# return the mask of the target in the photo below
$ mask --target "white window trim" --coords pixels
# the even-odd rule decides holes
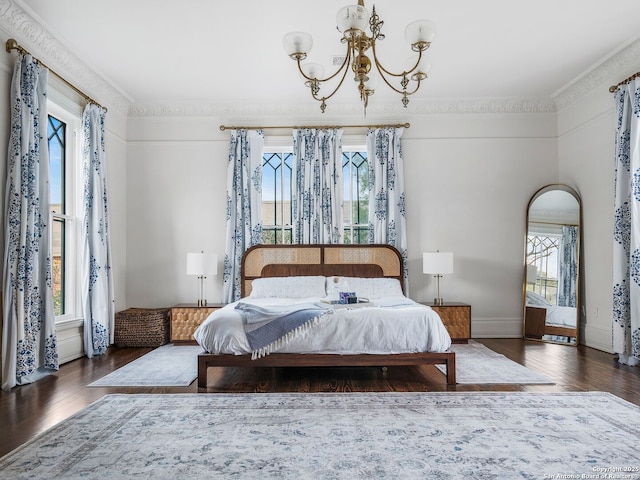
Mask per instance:
[[[65,304],[68,313],[54,317],[57,325],[72,324],[82,319],[82,296],[80,291],[81,257],[80,246],[81,221],[79,217],[82,198],[82,173],[81,138],[82,108],[54,90],[50,90],[47,106],[47,113],[57,118],[66,124],[65,153],[65,203],[68,211],[63,215],[55,215],[65,219],[65,249],[69,254],[65,258]],[[54,216],[50,214],[50,225]]]

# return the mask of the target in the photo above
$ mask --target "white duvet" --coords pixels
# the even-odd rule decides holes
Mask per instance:
[[[417,303],[405,297],[389,297],[372,300],[372,306],[348,308],[333,308],[331,313],[322,316],[309,328],[304,330],[279,349],[276,353],[372,354],[383,354],[449,351],[451,339],[438,314],[429,307]],[[241,315],[235,308],[237,301],[213,312],[194,333],[195,340],[209,353],[224,354],[250,354],[251,350],[244,332]],[[246,297],[241,301],[265,307],[272,306],[291,306],[298,303],[320,303],[321,297],[301,298],[258,298]]]
[[[573,307],[569,307],[552,305],[546,307],[546,319],[545,321],[546,325],[553,326],[566,327],[575,328],[577,317],[577,309]]]

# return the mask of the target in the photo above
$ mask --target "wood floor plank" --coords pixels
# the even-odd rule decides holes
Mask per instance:
[[[556,385],[447,385],[445,376],[433,366],[405,367],[389,367],[385,370],[378,367],[304,368],[246,368],[230,367],[209,369],[207,389],[198,390],[196,381],[187,387],[86,387],[92,382],[149,352],[150,348],[110,348],[105,355],[91,359],[81,358],[63,365],[60,371],[33,384],[15,388],[11,392],[0,392],[0,457],[107,394],[116,393],[202,393],[299,392],[370,392],[523,391],[555,392],[568,391],[606,391],[640,406],[640,367],[630,367],[618,364],[613,355],[583,346],[573,347],[516,339],[476,339],[481,343],[512,360],[549,376],[555,381]]]

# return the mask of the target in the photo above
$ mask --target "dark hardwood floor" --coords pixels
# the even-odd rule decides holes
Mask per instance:
[[[582,346],[572,347],[514,339],[478,339],[477,341],[515,361],[552,378],[556,385],[465,385],[447,386],[444,375],[433,366],[415,367],[390,367],[384,372],[379,368],[250,368],[222,368],[209,370],[209,388],[198,390],[196,380],[188,387],[86,387],[92,382],[148,352],[151,348],[111,348],[106,355],[92,359],[82,358],[61,366],[60,371],[33,384],[15,388],[10,392],[1,392],[0,400],[0,457],[8,452],[107,394],[116,393],[189,393],[300,392],[345,392],[422,391],[427,392],[450,391],[607,391],[640,406],[640,368],[619,365],[613,355]]]

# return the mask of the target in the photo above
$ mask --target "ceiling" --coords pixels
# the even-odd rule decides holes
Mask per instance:
[[[308,60],[328,64],[331,56],[344,53],[335,24],[336,10],[349,3],[342,0],[305,1],[299,0],[238,0],[232,1],[178,0],[16,0],[20,5],[77,57],[111,84],[133,104],[198,102],[243,103],[313,102],[282,46],[282,35],[293,30],[307,31],[314,36],[314,46]],[[411,100],[421,102],[484,98],[548,99],[591,68],[639,36],[640,1],[636,0],[541,0],[534,2],[520,2],[512,0],[458,0],[454,2],[415,0],[377,0],[376,9],[384,24],[385,40],[378,44],[379,56],[393,70],[401,70],[411,53],[404,41],[404,27],[415,19],[428,18],[436,23],[438,32],[429,52],[432,66],[427,82]],[[381,83],[371,102],[400,102],[400,98]],[[355,85],[336,98],[335,102],[358,102]],[[366,1],[369,10],[374,2]]]

